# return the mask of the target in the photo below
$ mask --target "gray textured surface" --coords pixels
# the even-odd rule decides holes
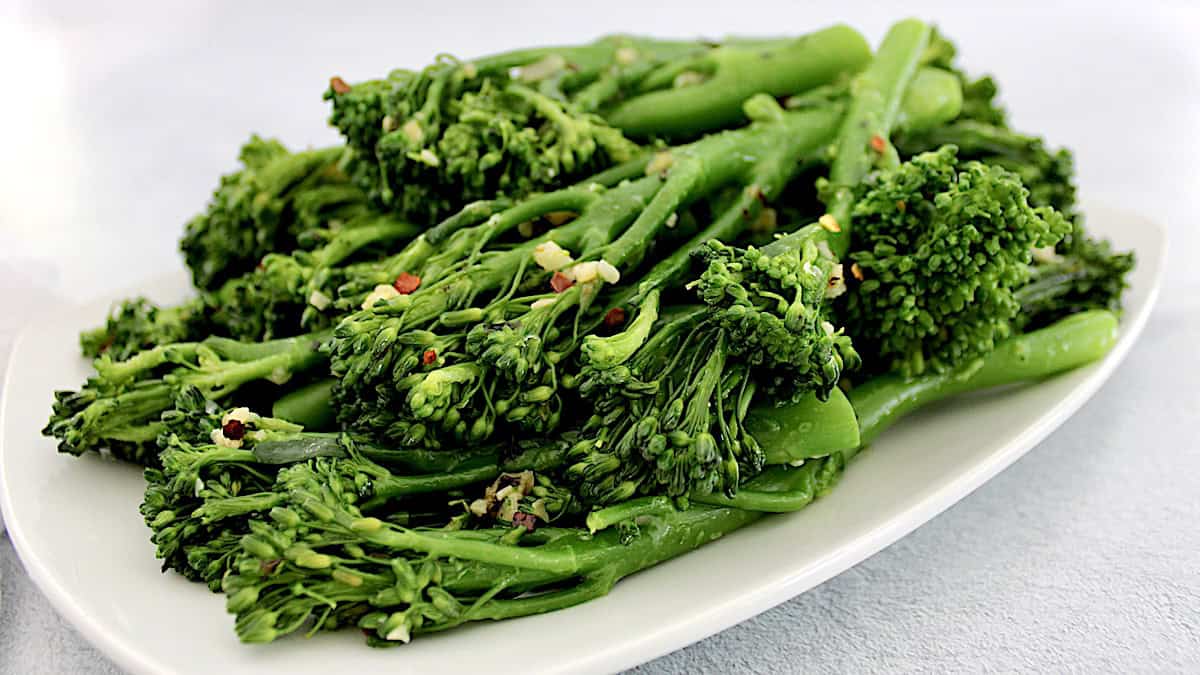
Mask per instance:
[[[1195,430],[1200,422],[1200,269],[1195,265],[1200,174],[1200,55],[1193,43],[1197,11],[1169,6],[1128,12],[1041,3],[1002,10],[977,10],[960,3],[905,5],[910,13],[937,18],[961,43],[968,61],[998,73],[1017,122],[1076,149],[1085,194],[1140,210],[1169,223],[1172,241],[1166,291],[1140,343],[1098,396],[1028,456],[957,505],[887,550],[810,592],[725,632],[639,668],[637,672],[1196,672],[1200,659],[1200,467]],[[0,106],[0,128],[25,131],[8,146],[23,161],[0,165],[0,287],[90,296],[174,266],[173,241],[249,129],[278,133],[291,143],[323,142],[332,136],[318,125],[325,112],[314,91],[333,70],[354,76],[383,72],[390,65],[420,62],[439,49],[473,53],[524,42],[566,39],[620,29],[679,34],[796,30],[842,18],[877,38],[890,15],[844,5],[812,9],[789,6],[746,12],[737,4],[653,10],[645,3],[615,2],[594,16],[553,3],[517,10],[490,3],[470,9],[473,21],[450,18],[457,10],[444,3],[416,12],[401,7],[357,13],[337,5],[287,6],[286,21],[221,2],[185,10],[156,4],[104,13],[82,3],[51,2],[0,25],[0,60],[27,68],[9,85],[26,93],[20,106]],[[0,536],[0,673],[111,673],[116,669],[57,616],[21,570],[7,539]],[[4,335],[36,295],[0,297],[0,353]],[[89,248],[87,253],[60,254],[63,237]],[[120,242],[96,224],[122,228]],[[508,32],[491,30],[502,19]]]

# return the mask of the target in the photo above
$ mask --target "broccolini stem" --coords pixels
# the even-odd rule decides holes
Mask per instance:
[[[951,120],[958,116],[962,109],[963,97],[962,87],[956,75],[941,68],[923,66],[918,68],[906,90],[895,120],[895,130],[906,133],[919,134]]]
[[[336,428],[335,414],[332,405],[332,388],[336,380],[331,378],[319,380],[289,393],[274,402],[272,409],[272,416],[299,424],[311,431],[324,431]]]
[[[295,373],[303,372],[327,359],[318,349],[325,338],[309,336],[305,338],[293,338],[296,342],[287,349],[278,353],[251,361],[239,362],[212,372],[198,371],[185,371],[167,376],[163,379],[170,383],[191,384],[206,392],[212,398],[219,398],[250,381],[261,379],[273,379],[285,381]]]
[[[491,461],[478,462],[476,466],[460,468],[448,473],[410,476],[391,475],[374,482],[374,499],[388,499],[404,496],[444,492],[493,479],[499,475],[500,469],[493,457]]]
[[[261,342],[246,342],[215,336],[205,339],[201,344],[210,348],[224,360],[239,362],[249,362],[299,350],[314,349],[329,338],[332,332],[327,330],[302,336],[283,338]]]
[[[669,513],[676,510],[674,499],[662,495],[650,497],[644,497],[627,500],[589,513],[586,519],[586,524],[590,532],[594,533],[608,528],[625,521],[633,521],[640,517]]]
[[[775,46],[733,46],[716,49],[708,58],[717,64],[712,75],[703,83],[640,95],[620,105],[608,115],[609,122],[632,136],[685,137],[734,124],[743,119],[742,104],[753,95],[763,93],[773,96],[794,94],[831,81],[844,74],[856,72],[870,61],[870,48],[858,32],[844,25],[837,25]]]
[[[420,233],[421,228],[413,224],[397,221],[387,217],[377,219],[373,224],[347,228],[336,235],[324,246],[314,252],[313,267],[329,267],[337,264],[363,247],[373,243],[413,237]]]
[[[455,214],[445,219],[424,233],[424,238],[434,246],[438,246],[451,235],[466,227],[474,225],[495,214],[503,211],[513,206],[509,199],[494,199],[492,200],[479,200],[466,205]]]
[[[115,361],[103,355],[94,362],[94,366],[100,378],[109,383],[116,385],[126,384],[164,364],[182,362],[193,359],[201,348],[201,343],[191,342],[158,346],[142,351],[123,361]]]
[[[828,455],[834,452],[857,448],[860,444],[860,432],[854,408],[840,388],[834,388],[827,401],[820,401],[813,392],[797,403],[780,407],[771,402],[759,404],[750,409],[744,423],[745,430],[757,440],[764,450],[766,465],[785,464]]]
[[[1042,329],[1011,338],[998,345],[994,351],[957,370],[905,380],[901,375],[884,375],[851,390],[850,399],[858,415],[863,445],[868,444],[887,428],[912,411],[953,395],[986,388],[1042,378],[1089,363],[1104,356],[1117,341],[1118,321],[1112,311],[1094,310],[1073,315]]]
[[[644,176],[646,167],[653,156],[650,152],[626,161],[594,175],[581,183],[585,185],[595,184],[606,187],[613,187],[626,180],[633,180]]]
[[[870,65],[857,76],[854,86],[851,107],[844,121],[838,140],[829,179],[833,192],[826,201],[828,213],[833,216],[840,231],[830,233],[830,245],[838,259],[844,256],[850,244],[850,216],[854,198],[853,189],[885,153],[894,158],[895,154],[887,139],[896,121],[904,93],[920,62],[929,40],[931,28],[923,22],[911,19],[895,23],[885,37]]]
[[[746,129],[711,136],[690,146],[671,151],[674,163],[662,188],[638,218],[605,252],[604,258],[617,267],[626,266],[644,250],[648,239],[685,202],[739,177],[747,185],[732,208],[728,209],[708,228],[692,239],[695,244],[712,238],[729,239],[751,222],[765,201],[777,196],[797,168],[797,157],[816,150],[830,138],[840,116],[840,109],[824,109],[787,113],[751,101],[749,107],[760,117],[757,123]],[[643,289],[661,288],[688,267],[692,246],[684,246],[656,265],[640,284]]]
[[[840,477],[845,465],[842,453],[835,453],[829,457],[809,460],[797,468],[778,466],[769,468],[739,488],[735,495],[713,493],[693,496],[693,501],[718,506],[724,506],[758,512],[775,513],[793,512],[804,508],[817,498],[828,493]]]
[[[374,518],[357,518],[343,510],[331,511],[319,496],[301,488],[292,492],[297,504],[306,509],[330,514],[340,526],[349,528],[371,544],[398,551],[413,551],[440,557],[449,557],[495,563],[518,568],[568,574],[579,572],[579,562],[572,550],[556,551],[525,548],[481,541],[455,536],[455,532],[420,531],[397,527]]]

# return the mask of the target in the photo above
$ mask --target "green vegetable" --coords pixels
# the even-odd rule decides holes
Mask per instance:
[[[521,198],[627,160],[641,150],[593,112],[605,97],[597,88],[607,81],[620,88],[630,69],[643,70],[664,59],[694,51],[698,45],[612,37],[590,45],[517,51],[465,62],[447,58],[419,72],[396,69],[384,79],[348,85],[336,78],[326,96],[334,104],[330,122],[342,132],[353,151],[352,170],[358,182],[386,207],[418,220],[433,220],[453,213],[470,202],[504,196]],[[591,104],[580,106],[565,100],[563,91],[574,91],[591,84],[587,97]]]
[[[314,334],[258,344],[245,344],[219,338],[156,347],[124,361],[116,361],[104,356],[95,361],[97,372],[79,391],[56,391],[52,415],[42,434],[58,439],[59,451],[76,455],[104,449],[120,459],[151,466],[157,462],[156,438],[163,429],[160,415],[172,407],[172,399],[179,387],[194,386],[206,399],[221,400],[248,383],[258,381],[286,382],[292,375],[316,367],[325,360],[317,349],[328,334]]]
[[[104,354],[116,360],[124,360],[142,350],[169,343],[192,341],[203,338],[209,328],[205,305],[201,299],[195,299],[173,306],[160,306],[142,297],[121,302],[113,308],[104,326],[85,332],[80,336],[81,351],[85,357],[94,358]]]
[[[981,161],[986,164],[1002,167],[1018,175],[1030,193],[1029,200],[1035,206],[1050,206],[1073,218],[1076,205],[1073,159],[1067,150],[1049,151],[1042,139],[1018,133],[1004,127],[961,118],[948,124],[933,127],[922,132],[902,135],[897,141],[897,149],[906,156],[912,156],[947,145],[957,146],[960,159]]]
[[[365,630],[375,644],[408,642],[415,634],[441,631],[471,621],[524,616],[568,607],[606,594],[620,578],[678,555],[756,520],[757,513],[699,506],[683,511],[668,511],[638,524],[637,534],[608,530],[593,535],[571,532],[545,534],[544,541],[518,546],[503,542],[512,532],[423,530],[400,527],[361,514],[342,499],[337,488],[321,481],[319,467],[299,466],[280,478],[289,485],[288,505],[272,510],[271,521],[253,521],[234,572],[222,582],[229,610],[237,615],[237,633],[246,642],[269,642],[296,631],[312,619],[317,631],[351,623]],[[300,540],[295,524],[317,516],[326,524],[312,536]],[[369,549],[391,553],[375,558],[364,554]]]
[[[860,441],[858,421],[853,408],[841,389],[834,389],[827,400],[822,401],[813,394],[783,406],[759,405],[751,408],[745,420],[746,431],[757,440],[764,449],[765,460],[767,465],[782,464],[828,455],[834,452],[858,447]]]
[[[323,246],[312,251],[295,251],[289,254],[268,253],[253,271],[226,283],[218,290],[203,297],[214,332],[243,340],[266,340],[329,328],[342,313],[335,305],[334,297],[346,278],[374,271],[379,267],[374,261],[346,264],[346,260],[370,246],[386,246],[413,238],[420,231],[417,227],[390,217],[371,214],[352,222],[343,230],[333,234]],[[385,282],[389,285],[397,279],[394,274]]]
[[[1091,310],[1067,317],[1045,328],[1008,339],[983,358],[969,361],[955,370],[910,379],[896,374],[876,378],[851,391],[850,398],[859,418],[863,444],[870,443],[881,432],[901,417],[920,407],[953,395],[1000,385],[1039,379],[1092,362],[1107,353],[1116,342],[1118,323],[1113,313],[1102,310]]]
[[[869,59],[869,48],[858,31],[843,25],[837,25],[793,40],[767,45],[733,45],[716,48],[699,58],[670,67],[674,86],[670,89],[643,94],[621,104],[608,114],[609,122],[634,137],[690,137],[744,121],[742,103],[753,95],[762,93],[779,96],[805,91],[859,70]],[[647,79],[666,79],[656,72]]]
[[[997,341],[1008,336],[1021,307],[1015,291],[1028,281],[1032,248],[1052,246],[1072,228],[1058,212],[1029,205],[1028,193],[1017,176],[1001,168],[973,162],[958,163],[953,145],[934,152],[922,154],[866,183],[854,208],[855,230],[853,260],[863,281],[852,285],[845,305],[846,329],[874,356],[874,365],[913,375],[952,368],[991,350]]]
[[[77,391],[58,391],[46,429],[65,453],[105,452],[143,465],[147,489],[140,509],[163,567],[222,593],[243,642],[269,642],[292,633],[357,628],[377,647],[473,622],[549,612],[602,596],[621,578],[695,548],[770,514],[797,511],[833,489],[857,453],[907,413],[959,394],[1046,377],[1100,359],[1116,342],[1121,296],[1134,261],[1082,229],[1070,153],[1009,127],[992,79],[969,79],[955,61],[955,46],[924,22],[908,19],[893,25],[873,56],[855,31],[840,25],[797,38],[673,41],[617,36],[582,45],[515,50],[466,62],[440,56],[431,66],[353,85],[333,77],[326,95],[346,146],[297,152],[254,136],[242,150],[242,169],[223,178],[205,212],[189,223],[181,244],[198,293],[175,307],[132,298],[79,340],[95,372]]]
[[[331,404],[332,388],[334,383],[333,379],[323,379],[300,388],[275,401],[272,410],[272,416],[299,424],[308,429],[321,431],[335,428],[335,414]]]
[[[253,136],[241,150],[242,170],[223,177],[206,211],[189,222],[180,246],[197,289],[214,290],[226,281],[249,272],[267,252],[286,253],[303,244],[331,220],[346,220],[360,213],[365,206],[364,196],[338,167],[345,154],[344,148],[337,147],[291,153],[278,142]]]
[[[911,19],[899,22],[889,29],[873,62],[856,77],[852,87],[852,103],[839,134],[828,179],[820,188],[828,194],[823,198],[833,222],[825,225],[833,252],[839,258],[845,255],[849,242],[852,209],[855,199],[854,188],[875,164],[894,164],[894,152],[888,142],[890,131],[895,126],[906,88],[916,72],[930,35],[930,27],[921,22]]]
[[[737,493],[739,482],[760,472],[766,460],[760,443],[744,428],[747,410],[757,394],[779,401],[793,400],[811,392],[823,400],[837,383],[843,368],[856,368],[860,359],[848,340],[828,319],[826,302],[836,261],[826,230],[813,225],[758,250],[740,250],[714,240],[702,249],[709,267],[691,285],[710,309],[711,318],[692,313],[664,326],[624,363],[596,361],[596,352],[585,350],[580,391],[598,411],[584,426],[585,438],[574,447],[569,475],[586,502],[607,504],[650,491],[663,491],[672,496]],[[880,152],[870,146],[870,139],[887,134],[894,123],[906,87],[923,53],[930,29],[918,21],[905,21],[891,28],[880,49],[880,57],[856,77],[850,107],[837,138],[831,176],[845,184],[862,179]],[[831,210],[838,215],[847,209],[852,198],[840,188],[831,198]],[[705,232],[706,237],[726,238],[737,231]],[[672,278],[672,271],[648,277]]]
[[[1122,293],[1127,287],[1127,278],[1136,263],[1132,253],[1114,253],[1107,241],[1092,239],[1078,229],[1060,242],[1054,251],[1043,250],[1036,252],[1027,283],[1015,293],[1021,305],[1018,321],[1024,330],[1042,327],[1065,317],[1089,310],[1100,308],[1119,313]]]
[[[583,261],[601,260],[622,273],[629,273],[682,205],[728,185],[751,186],[749,201],[773,184],[793,169],[797,157],[828,139],[837,111],[819,110],[785,114],[769,98],[749,102],[757,121],[743,130],[724,132],[663,154],[658,172],[604,191],[586,185],[533,198],[542,207],[525,211],[524,219],[570,204],[578,215],[573,221],[514,247],[481,255],[453,253],[445,268],[460,265],[454,272],[412,293],[351,315],[338,326],[330,349],[333,373],[340,379],[334,393],[341,423],[404,445],[435,447],[448,439],[478,441],[491,437],[498,422],[541,434],[557,429],[561,418],[556,364],[574,351],[578,343],[575,327],[591,307],[602,280],[581,281],[560,293],[553,292],[551,272],[541,270],[534,258],[539,247],[554,243]],[[717,222],[740,224],[737,215]],[[503,222],[505,214],[497,214],[489,223]],[[490,298],[474,306],[476,297]]]

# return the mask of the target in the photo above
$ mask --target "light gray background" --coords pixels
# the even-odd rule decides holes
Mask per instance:
[[[1200,169],[1200,10],[1181,3],[1132,8],[1099,4],[1013,3],[982,9],[959,3],[905,3],[906,12],[939,22],[960,45],[968,67],[997,74],[1016,124],[1075,149],[1084,196],[1143,211],[1170,226],[1171,248],[1163,297],[1140,343],[1097,398],[1028,456],[956,506],[892,547],[797,599],[698,644],[647,664],[638,672],[916,672],[920,671],[1193,672],[1200,670],[1200,468],[1196,437],[1200,414],[1200,265],[1196,264]],[[438,50],[468,56],[531,43],[572,41],[617,31],[676,35],[798,32],[839,20],[854,24],[876,42],[897,11],[883,3],[667,3],[606,0],[590,9],[565,3],[389,3],[378,8],[345,2],[127,4],[117,9],[61,0],[0,9],[0,141],[0,367],[10,338],[28,310],[59,298],[87,299],[179,266],[174,246],[183,222],[198,210],[250,131],[274,135],[295,146],[332,142],[320,93],[333,73],[352,81],[427,62]],[[24,574],[8,540],[0,535],[0,673],[112,673],[116,669],[57,616]]]

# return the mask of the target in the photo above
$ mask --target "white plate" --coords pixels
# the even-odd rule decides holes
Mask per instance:
[[[1103,361],[1034,386],[948,403],[900,423],[853,463],[836,491],[798,514],[770,517],[690,554],[624,580],[608,597],[556,613],[424,636],[400,649],[367,649],[356,631],[250,647],[237,642],[222,598],[173,574],[162,575],[137,508],[143,491],[138,469],[90,457],[76,459],[56,454],[53,443],[38,434],[48,415],[52,389],[77,386],[88,374],[88,365],[77,356],[77,332],[100,321],[109,303],[100,302],[35,321],[14,346],[0,417],[0,501],[11,537],[30,575],[60,612],[120,665],[136,673],[305,673],[354,672],[488,672],[505,663],[536,673],[610,671],[628,667],[701,639],[786,600],[860,562],[932,518],[1016,460],[1075,412],[1113,372],[1141,332],[1158,292],[1165,251],[1165,231],[1141,216],[1094,206],[1088,211],[1090,229],[1139,254],[1118,344]],[[180,276],[144,292],[166,301],[182,295],[187,287]]]

